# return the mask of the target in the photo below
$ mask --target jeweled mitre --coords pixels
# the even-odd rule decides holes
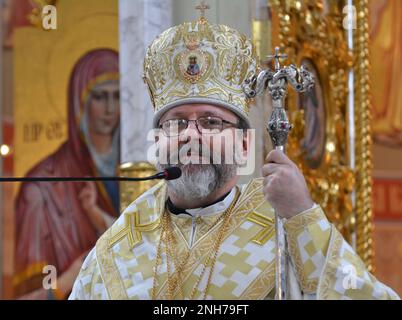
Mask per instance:
[[[159,119],[168,110],[176,106],[184,104],[206,103],[220,106],[232,111],[244,120],[249,127],[248,111],[250,101],[243,92],[242,85],[245,80],[255,74],[257,66],[255,55],[251,41],[236,30],[224,25],[210,24],[205,18],[196,21],[184,23],[166,30],[154,40],[148,48],[144,62],[144,80],[148,87],[154,110],[154,127],[158,126]]]

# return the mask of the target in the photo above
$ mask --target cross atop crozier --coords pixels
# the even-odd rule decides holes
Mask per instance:
[[[274,59],[276,60],[274,62],[275,70],[279,70],[280,68],[280,59],[286,59],[288,57],[287,54],[280,54],[280,50],[279,47],[275,47],[275,54],[273,55],[268,55],[267,57],[269,60],[270,62],[273,58]]]

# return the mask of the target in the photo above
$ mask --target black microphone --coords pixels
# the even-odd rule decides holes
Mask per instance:
[[[165,171],[160,172],[155,175],[154,175],[152,179],[159,179],[172,180],[176,179],[180,177],[182,173],[181,169],[178,167],[169,167],[164,170]]]
[[[67,182],[74,181],[72,182],[91,181],[142,181],[158,179],[172,180],[176,179],[180,177],[182,173],[181,169],[178,167],[169,167],[162,171],[152,176],[135,178],[133,177],[1,177],[0,182],[51,182],[58,181]]]

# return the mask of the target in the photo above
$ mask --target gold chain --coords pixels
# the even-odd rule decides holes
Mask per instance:
[[[159,262],[161,259],[161,250],[162,238],[165,236],[166,232],[166,224],[164,223],[162,218],[161,225],[162,229],[160,234],[160,238],[158,243],[156,260],[155,263],[153,275],[153,280],[152,299],[154,300],[156,299],[157,277],[156,278],[157,273],[157,269],[159,264]]]
[[[184,300],[183,288],[181,276],[182,270],[187,263],[191,254],[191,250],[188,251],[185,258],[181,261],[180,265],[176,268],[178,264],[176,255],[172,251],[175,247],[176,241],[171,220],[169,213],[165,210],[163,214],[161,223],[162,229],[158,245],[156,261],[154,269],[154,274],[152,294],[152,299],[156,299],[156,287],[157,269],[159,262],[161,259],[161,244],[164,242],[166,258],[167,260],[167,273],[168,291],[169,299],[173,299],[174,295],[174,288],[179,288],[181,296]],[[213,247],[208,255],[202,271],[190,295],[190,299],[193,299],[200,282],[204,275],[207,267],[211,260],[211,269],[208,278],[207,284],[202,298],[205,299],[210,286],[211,281],[219,250],[227,230],[228,222],[234,207],[240,195],[238,188],[236,186],[236,194],[234,199],[231,204],[225,211],[213,224],[208,230],[207,233],[215,227],[220,221],[224,220]],[[178,279],[172,280],[171,277],[169,256],[173,258],[174,269]]]
[[[177,257],[172,250],[177,247],[177,245],[176,247],[177,242],[174,236],[174,232],[172,226],[171,218],[170,214],[166,213],[165,214],[166,220],[168,228],[169,235],[167,239],[168,239],[168,243],[165,246],[170,248],[170,252],[169,253],[172,258],[173,256],[173,264],[176,275],[177,275],[175,280],[174,278],[174,283],[173,288],[179,288],[182,297],[184,300],[184,295],[182,289],[182,284],[181,273],[182,269],[185,265],[190,255],[190,251],[188,251],[185,258],[181,260],[180,266],[177,261]],[[170,295],[171,299],[175,296],[173,290]],[[168,282],[171,281],[170,278],[170,271],[168,271]]]
[[[161,258],[161,245],[164,239],[164,244],[166,257],[167,261],[167,277],[168,287],[169,299],[172,299],[174,294],[173,291],[174,285],[172,282],[171,277],[169,257],[173,256],[174,269],[178,271],[175,273],[179,276],[181,270],[184,266],[188,259],[190,254],[190,250],[187,254],[185,259],[183,259],[181,264],[176,269],[177,261],[176,257],[171,250],[175,247],[174,244],[176,243],[171,225],[171,219],[169,214],[165,210],[161,220],[162,229],[159,242],[158,244],[156,261],[154,271],[154,277],[152,294],[152,298],[156,300],[156,287],[157,267]],[[183,297],[182,286],[180,282],[179,288],[180,286],[181,293]],[[178,280],[175,280],[176,288]]]
[[[223,214],[223,223],[218,233],[218,236],[213,247],[212,246],[211,251],[208,255],[203,267],[203,269],[190,295],[190,300],[193,300],[198,287],[206,271],[206,269],[211,260],[211,256],[213,255],[210,272],[208,278],[207,283],[203,295],[203,300],[205,300],[207,293],[209,289],[218,254],[222,241],[227,230],[227,226],[231,216],[234,207],[238,200],[240,193],[236,187],[236,194],[235,198],[231,204],[228,208]]]

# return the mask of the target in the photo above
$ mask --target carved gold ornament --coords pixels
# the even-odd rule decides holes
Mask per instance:
[[[367,68],[368,62],[367,39],[364,26],[367,21],[367,0],[356,1],[357,11],[362,13],[357,20],[357,28],[354,32],[356,53],[349,50],[347,43],[347,33],[343,25],[344,15],[341,11],[348,1],[326,1],[326,7],[322,1],[271,0],[270,7],[272,14],[273,46],[279,46],[288,56],[287,62],[299,65],[304,64],[314,75],[317,84],[311,94],[298,94],[289,91],[287,103],[294,129],[290,133],[287,151],[291,159],[298,163],[305,176],[314,201],[321,205],[329,218],[352,245],[356,245],[356,249],[370,270],[372,266],[371,225],[371,186],[370,170],[371,166],[370,143],[369,100],[367,88],[368,80]],[[353,71],[355,78],[354,124],[355,147],[350,142],[349,108],[348,74]],[[356,155],[354,165],[349,157],[352,147]]]

